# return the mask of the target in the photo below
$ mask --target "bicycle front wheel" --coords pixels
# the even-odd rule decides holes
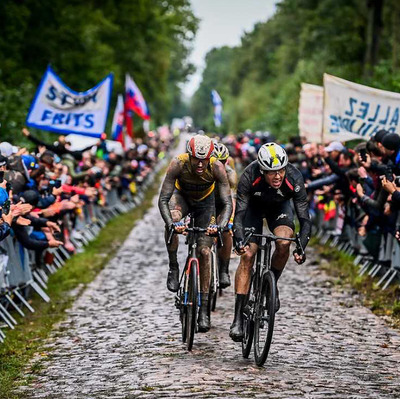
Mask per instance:
[[[188,351],[191,351],[193,344],[194,337],[196,326],[197,320],[198,298],[198,260],[192,260],[189,266],[190,270],[188,278],[188,296],[186,310],[186,323],[185,321],[186,331],[187,347]]]
[[[250,287],[249,292],[246,297],[246,303],[244,307],[243,314],[243,328],[244,336],[242,342],[242,354],[244,358],[248,358],[250,353],[253,341],[254,333],[254,316],[253,318],[254,310],[254,283],[254,272],[251,277]]]
[[[267,358],[272,340],[275,316],[276,286],[275,278],[272,272],[269,271],[263,275],[261,290],[256,299],[254,325],[254,353],[257,366],[262,366],[265,362]]]
[[[182,287],[179,293],[179,304],[180,318],[181,324],[182,342],[186,344],[187,334],[187,330],[186,326],[187,318],[187,306],[184,304],[185,298],[184,288],[183,290]]]

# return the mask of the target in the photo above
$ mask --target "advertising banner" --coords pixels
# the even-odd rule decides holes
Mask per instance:
[[[113,82],[113,76],[111,73],[103,80],[93,88],[84,92],[76,92],[67,87],[49,66],[46,71],[38,88],[27,116],[26,123],[28,126],[59,133],[73,133],[93,137],[99,137],[104,131],[109,108]]]
[[[334,141],[346,141],[354,139],[362,139],[367,140],[378,131],[382,129],[398,133],[400,100],[400,93],[381,90],[358,84],[330,75],[324,73],[324,103],[323,136],[325,142]]]
[[[323,88],[324,87],[310,84],[302,83],[301,88],[299,106],[299,131],[301,136],[305,136],[309,142],[321,143],[322,141],[323,108]]]

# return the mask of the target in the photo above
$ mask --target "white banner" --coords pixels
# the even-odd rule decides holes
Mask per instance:
[[[299,131],[301,136],[305,136],[309,142],[322,143],[323,106],[323,87],[311,84],[301,83],[301,88],[299,106]]]
[[[37,90],[26,120],[27,125],[38,129],[52,131],[58,133],[73,133],[93,137],[99,137],[104,131],[109,108],[113,82],[113,75],[109,74],[106,78],[90,90],[83,92],[75,92],[65,85],[49,66],[47,69]]]
[[[355,139],[362,139],[367,140],[379,130],[384,129],[390,132],[399,132],[399,121],[400,93],[381,90],[358,84],[324,73],[324,118],[323,137],[325,142],[336,140],[339,141],[345,141]]]

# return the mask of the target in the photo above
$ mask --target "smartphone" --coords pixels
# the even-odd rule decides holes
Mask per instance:
[[[393,173],[391,169],[392,168],[387,168],[384,175],[385,175],[386,179],[391,182],[393,182],[394,178],[393,177]]]
[[[8,198],[3,204],[2,209],[3,213],[7,215],[8,215],[10,211],[11,202]]]
[[[367,160],[367,153],[366,148],[361,148],[359,152],[362,162],[366,162]]]
[[[2,183],[4,179],[4,171],[0,171],[0,183]]]

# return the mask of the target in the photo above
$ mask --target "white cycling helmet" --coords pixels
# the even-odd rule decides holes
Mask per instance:
[[[199,159],[209,159],[214,151],[214,145],[212,141],[208,136],[202,135],[196,135],[190,139],[187,144],[187,152],[192,156]]]
[[[260,150],[258,151],[258,155],[257,159],[261,171],[273,171],[278,170],[283,168],[287,165],[288,161],[288,157],[284,148],[277,144],[272,142],[265,144],[261,146]]]
[[[222,143],[216,142],[214,142],[214,155],[218,160],[223,161],[228,159],[229,155],[229,151],[227,147]]]

